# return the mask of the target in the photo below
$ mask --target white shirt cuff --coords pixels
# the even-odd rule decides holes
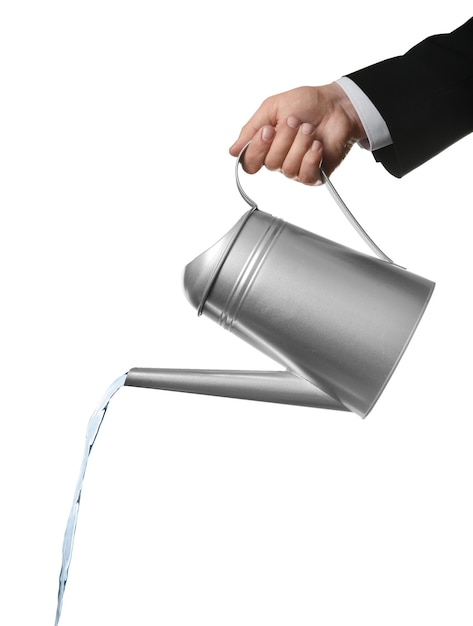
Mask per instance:
[[[361,121],[367,136],[367,140],[360,141],[359,145],[368,150],[374,151],[392,144],[392,139],[386,123],[376,107],[361,89],[350,78],[343,76],[336,81],[345,92],[348,97],[351,101]]]

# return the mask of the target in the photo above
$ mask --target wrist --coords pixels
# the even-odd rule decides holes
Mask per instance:
[[[333,93],[333,98],[335,103],[341,109],[348,120],[351,135],[350,140],[353,142],[362,142],[368,140],[367,134],[359,115],[355,107],[343,88],[336,82],[334,82],[329,85]]]
[[[346,96],[350,101],[351,107],[355,109],[358,118],[364,129],[364,137],[358,141],[359,145],[372,151],[376,151],[393,143],[389,129],[385,120],[376,106],[367,95],[352,79],[347,76],[343,76],[336,81],[336,85],[344,91]]]

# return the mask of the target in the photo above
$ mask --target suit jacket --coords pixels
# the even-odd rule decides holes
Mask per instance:
[[[473,18],[451,33],[432,36],[418,44],[402,56],[388,59],[347,75],[367,94],[387,123],[393,141],[392,145],[374,152],[374,156],[394,176],[401,177],[437,154],[461,138],[473,131]]]

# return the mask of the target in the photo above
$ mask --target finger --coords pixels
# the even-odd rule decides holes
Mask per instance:
[[[248,142],[252,141],[255,136],[260,128],[248,124],[243,127],[237,140],[229,149],[230,154],[235,157],[239,155],[241,151]]]
[[[270,98],[263,103],[243,127],[237,140],[230,148],[229,151],[232,156],[237,156],[248,142],[253,140],[261,129],[266,126],[275,126],[277,121],[277,116],[273,110],[275,108],[271,105],[272,99]]]
[[[255,134],[245,151],[241,161],[243,168],[247,173],[254,174],[263,166],[268,153],[271,147],[274,138],[276,134],[276,129],[272,126],[266,125],[261,128],[257,134]]]
[[[309,148],[304,155],[301,164],[297,177],[300,182],[307,185],[317,185],[322,183],[320,176],[320,172],[323,156],[323,147],[321,142],[317,140],[314,140]]]
[[[273,140],[265,160],[265,166],[270,170],[281,170],[284,162],[290,150],[297,135],[301,124],[299,120],[295,116],[290,116],[279,124],[278,123],[276,134]]]
[[[299,173],[304,156],[310,148],[314,140],[315,127],[309,123],[302,123],[283,162],[281,170],[284,175],[290,178],[295,178],[299,176]]]

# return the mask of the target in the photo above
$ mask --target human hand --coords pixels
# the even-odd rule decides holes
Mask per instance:
[[[230,155],[237,157],[246,144],[250,143],[242,159],[242,165],[245,171],[251,174],[256,173],[264,165],[270,170],[280,171],[288,177],[308,185],[321,184],[320,169],[323,161],[324,172],[329,176],[346,156],[354,143],[366,137],[362,124],[351,102],[337,82],[318,87],[301,87],[267,98],[241,130],[239,138],[230,148]]]

